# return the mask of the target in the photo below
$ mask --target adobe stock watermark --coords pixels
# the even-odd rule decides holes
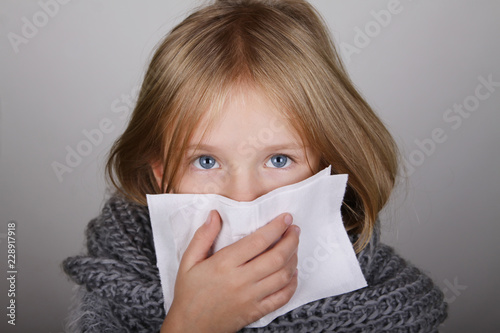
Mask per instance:
[[[116,123],[111,117],[103,117],[94,128],[88,129],[83,129],[81,133],[83,138],[74,145],[67,145],[65,148],[66,152],[64,160],[59,161],[55,160],[50,164],[59,182],[63,182],[65,175],[73,172],[75,168],[79,167],[82,163],[85,157],[90,156],[94,151],[98,147],[104,142],[104,137],[114,132],[117,128]],[[129,93],[125,93],[111,102],[110,109],[113,115],[120,120],[124,120],[134,107],[136,98],[141,87],[135,85]]]
[[[341,42],[339,46],[344,60],[348,64],[352,61],[352,57],[354,54],[359,55],[361,51],[370,45],[373,40],[381,34],[383,30],[387,28],[393,21],[393,17],[401,13],[404,9],[404,8],[400,0],[389,0],[385,9],[375,10],[371,10],[370,13],[372,20],[368,21],[362,28],[358,26],[354,26],[354,35],[352,43]]]
[[[468,289],[468,286],[462,284],[458,281],[458,277],[454,277],[453,281],[446,279],[443,282],[445,286],[442,290],[444,294],[444,300],[449,304],[450,304],[456,301],[458,297],[462,295],[462,292]]]
[[[17,252],[17,246],[16,242],[17,238],[17,221],[12,220],[7,223],[7,252],[6,256],[7,268],[6,272],[8,284],[7,294],[8,300],[7,312],[6,314],[8,319],[7,321],[9,325],[16,326],[16,317],[17,305],[16,301],[17,283],[17,274],[18,274],[16,254]]]
[[[237,151],[240,155],[245,157],[252,158],[256,155],[258,151],[264,148],[266,144],[272,143],[276,135],[281,131],[285,129],[284,125],[279,123],[277,118],[273,117],[270,122],[268,127],[262,128],[259,132],[254,135],[250,136],[244,141],[237,146]]]
[[[334,254],[339,252],[340,246],[336,240],[336,237],[334,237],[329,233],[325,233],[325,234],[316,238],[317,245],[314,247],[313,254],[304,258],[298,263],[297,268],[299,272],[298,279],[301,280],[306,280],[318,270],[322,263],[328,261]]]
[[[37,2],[40,9],[31,16],[31,19],[25,16],[21,17],[22,25],[20,33],[10,32],[6,35],[12,48],[16,54],[20,52],[20,46],[27,43],[38,35],[40,30],[44,28],[49,22],[53,18],[58,15],[61,5],[65,5],[72,0],[41,0]]]
[[[438,145],[442,144],[448,140],[447,131],[454,131],[459,129],[462,125],[464,120],[469,118],[474,112],[478,110],[481,104],[492,96],[500,86],[500,82],[494,81],[492,73],[486,77],[480,75],[477,79],[479,83],[476,86],[473,93],[465,97],[461,103],[454,103],[454,105],[443,112],[442,117],[443,122],[449,126],[448,129],[437,127],[433,129],[428,137],[421,139],[415,139],[414,142],[417,148],[413,149],[407,157],[403,157],[407,170],[408,177],[415,172],[417,168],[424,164],[427,158],[433,155],[437,150]]]

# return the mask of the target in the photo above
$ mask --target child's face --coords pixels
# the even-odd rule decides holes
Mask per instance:
[[[213,193],[222,195],[237,201],[251,201],[276,188],[301,181],[313,175],[319,169],[319,155],[309,147],[304,147],[296,132],[290,128],[285,119],[265,97],[252,89],[234,89],[223,108],[221,118],[214,123],[212,129],[202,137],[205,122],[202,118],[200,126],[195,131],[183,163],[183,175],[176,190],[177,193]]]

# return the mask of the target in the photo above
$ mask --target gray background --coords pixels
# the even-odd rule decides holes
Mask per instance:
[[[442,332],[494,332],[499,312],[498,300],[499,246],[500,190],[499,123],[500,87],[495,87],[488,97],[473,106],[475,91],[481,77],[500,83],[500,41],[500,2],[455,0],[347,1],[312,0],[325,17],[338,43],[344,49],[356,47],[356,53],[342,53],[347,67],[357,87],[385,121],[398,142],[408,165],[408,173],[384,213],[384,239],[406,258],[427,272],[444,291],[450,306],[449,319],[442,328]],[[61,332],[74,287],[61,272],[60,263],[65,257],[79,253],[83,247],[83,233],[87,222],[99,212],[105,193],[102,163],[111,143],[120,133],[132,108],[135,88],[139,84],[153,47],[166,32],[200,1],[173,1],[73,0],[47,15],[37,1],[0,0],[0,249],[0,276],[6,276],[7,221],[17,220],[17,324],[15,328],[6,324],[7,280],[0,278],[0,330],[4,332]],[[68,149],[76,149],[80,145],[87,153],[59,178],[53,168],[54,161],[64,164]],[[23,27],[34,20],[41,26],[35,31],[24,30],[28,38],[15,50],[7,37],[13,33],[23,37]],[[107,121],[107,131],[89,147],[84,132],[98,128]],[[473,111],[452,120],[447,109],[469,102]],[[389,22],[378,24],[374,14],[399,3]],[[369,43],[360,39],[359,30],[369,31]],[[433,130],[440,134],[431,144]]]

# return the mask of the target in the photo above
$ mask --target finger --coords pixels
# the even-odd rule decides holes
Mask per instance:
[[[280,215],[264,226],[258,229],[253,233],[243,238],[237,242],[219,251],[227,252],[227,257],[233,265],[238,266],[244,264],[270,247],[274,243],[279,240],[293,221],[292,216],[287,213]]]
[[[290,283],[295,274],[297,270],[298,257],[295,252],[291,257],[288,263],[280,269],[268,276],[255,283],[254,293],[258,299],[263,299],[277,292],[283,288]]]
[[[207,258],[214,242],[221,229],[221,218],[217,211],[211,211],[205,223],[197,229],[182,258],[179,270],[185,271]]]
[[[293,225],[287,229],[287,230],[283,236],[273,247],[273,248],[259,255],[244,265],[244,269],[251,279],[258,281],[276,272],[286,266],[290,260],[291,257],[297,253],[299,241],[300,229],[297,225]]]
[[[280,308],[286,304],[291,299],[297,288],[298,280],[298,276],[297,271],[292,277],[289,283],[281,289],[274,293],[266,297],[260,301],[258,307],[260,312],[267,314]]]

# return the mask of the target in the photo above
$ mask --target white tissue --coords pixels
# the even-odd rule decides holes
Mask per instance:
[[[247,327],[263,327],[276,318],[304,304],[320,299],[345,293],[368,286],[367,285],[342,222],[340,209],[346,186],[347,175],[330,175],[330,167],[301,182],[276,189],[250,202],[238,202],[216,194],[169,194],[147,195],[157,260],[164,297],[166,311],[172,303],[176,276],[181,258],[195,232],[205,221],[211,210],[218,210],[223,222],[222,229],[214,245],[214,252],[235,242],[263,226],[282,213],[287,212],[293,215],[293,223],[299,226],[301,230],[298,252],[298,284],[296,292],[286,305],[254,322]]]

